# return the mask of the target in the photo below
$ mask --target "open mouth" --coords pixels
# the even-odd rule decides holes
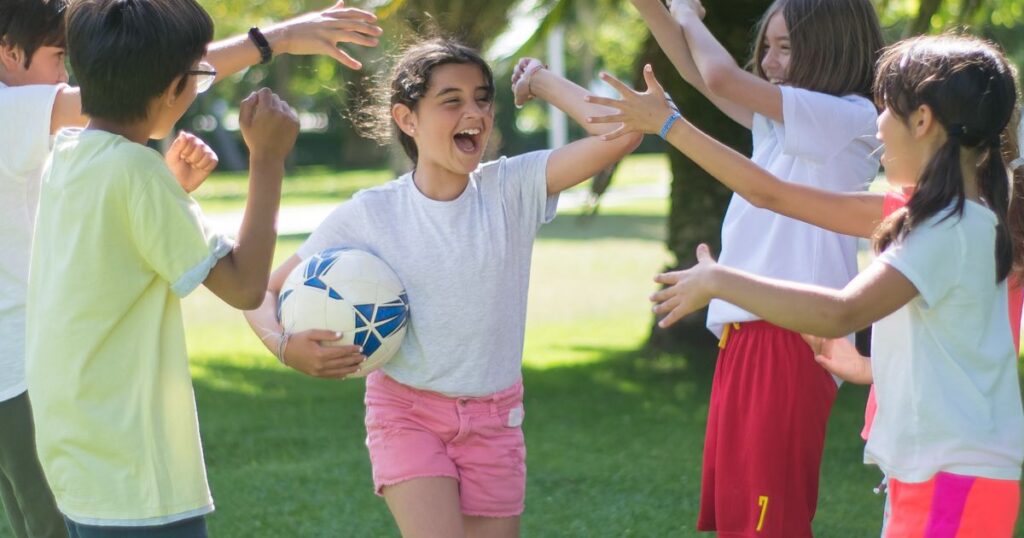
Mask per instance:
[[[454,138],[454,142],[457,148],[461,151],[468,154],[475,154],[481,149],[482,143],[482,130],[477,128],[465,129],[455,134]]]

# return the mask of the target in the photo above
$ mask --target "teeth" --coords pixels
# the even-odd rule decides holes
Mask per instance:
[[[461,131],[456,134],[473,136],[478,135],[481,133],[481,129],[468,129]]]

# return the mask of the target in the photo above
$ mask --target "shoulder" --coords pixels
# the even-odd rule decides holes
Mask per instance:
[[[503,178],[509,175],[529,174],[540,169],[545,171],[547,161],[553,151],[548,149],[527,152],[514,156],[501,156],[494,160],[480,164],[475,172],[480,177],[485,180],[493,178]]]
[[[391,204],[398,199],[407,195],[411,186],[411,173],[406,173],[399,177],[383,184],[357,191],[350,200],[342,204],[368,205],[387,204]]]

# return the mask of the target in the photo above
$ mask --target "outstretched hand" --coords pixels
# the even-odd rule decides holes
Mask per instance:
[[[180,132],[173,142],[165,155],[165,162],[183,189],[189,193],[195,191],[215,169],[219,161],[218,156],[206,143],[191,133]]]
[[[803,339],[810,345],[815,356],[815,361],[832,374],[846,381],[857,384],[869,384],[873,382],[870,360],[859,353],[854,344],[846,338],[831,339],[808,335],[802,335]]]
[[[667,286],[649,298],[655,304],[653,311],[658,316],[664,316],[657,324],[662,328],[668,328],[685,316],[707,305],[711,301],[710,277],[717,264],[706,244],[700,244],[696,250],[698,264],[686,270],[664,273],[656,276],[654,281]]]
[[[664,90],[655,77],[652,67],[648,64],[643,71],[647,90],[641,94],[608,73],[602,73],[601,78],[620,93],[621,99],[608,98],[592,95],[586,97],[587,102],[603,105],[617,109],[620,113],[596,117],[587,117],[588,123],[622,123],[618,129],[602,137],[606,140],[611,140],[633,132],[658,134],[665,122],[675,111]]]
[[[377,17],[373,13],[359,9],[345,7],[345,2],[341,0],[328,9],[305,14],[274,26],[265,31],[269,39],[276,34],[280,35],[280,52],[296,55],[325,55],[333,57],[340,63],[356,71],[362,68],[363,64],[338,47],[338,43],[349,43],[369,47],[377,47],[382,30],[377,24]]]

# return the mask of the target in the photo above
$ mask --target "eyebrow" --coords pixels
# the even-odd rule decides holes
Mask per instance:
[[[457,93],[461,92],[461,88],[452,87],[448,87],[441,90],[436,94],[436,97],[442,97],[448,94],[453,93]],[[489,92],[490,88],[487,86],[480,86],[476,88],[476,91],[482,91]]]

